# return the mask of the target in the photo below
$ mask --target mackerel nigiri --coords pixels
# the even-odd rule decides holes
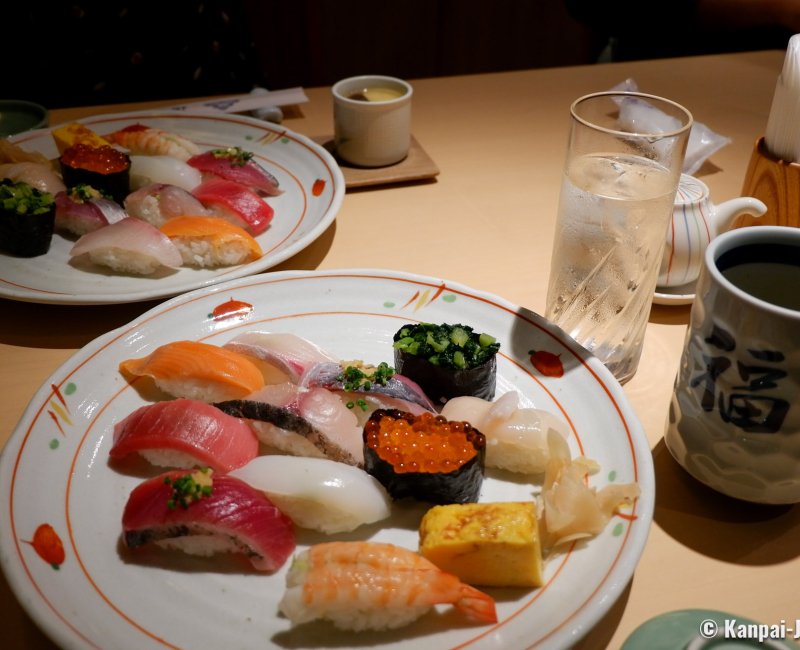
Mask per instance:
[[[149,404],[137,409],[114,426],[114,443],[108,455],[113,459],[121,459],[136,451],[153,464],[171,467],[209,467],[220,472],[227,472],[245,465],[258,455],[258,441],[252,429],[242,420],[228,415],[208,404],[197,400],[177,399]]]
[[[212,344],[187,340],[172,342],[161,346],[145,357],[123,360],[119,367],[122,374],[133,377],[149,376],[160,389],[174,396],[210,402],[241,398],[263,387],[264,381],[261,372],[251,361],[242,355]]]
[[[216,177],[237,182],[246,186],[260,195],[275,196],[281,193],[278,180],[253,159],[254,154],[237,147],[229,147],[222,149],[214,149],[194,156],[188,159],[187,163],[201,171],[206,176]]]
[[[200,200],[203,205],[217,215],[229,220],[236,225],[246,228],[252,235],[258,235],[266,231],[274,215],[273,209],[257,194],[242,184],[233,181],[221,179],[210,179],[203,182],[198,186],[191,190],[194,196]]]
[[[296,548],[293,524],[263,493],[240,480],[226,475],[217,475],[210,469],[192,471],[184,470],[170,471],[147,480],[136,487],[130,494],[122,516],[123,539],[126,546],[133,549],[153,543],[163,547],[179,549],[187,553],[206,556],[218,552],[230,552],[244,554],[256,570],[270,572],[280,568]]]
[[[103,195],[96,189],[89,185],[79,184],[55,195],[55,226],[58,231],[65,231],[79,236],[117,222],[129,216],[119,204]]]
[[[210,268],[243,264],[260,258],[263,252],[256,240],[243,229],[219,217],[186,215],[173,218],[161,226],[160,230],[178,247],[185,265],[195,267],[206,267]]]
[[[145,275],[152,274],[161,267],[176,268],[182,266],[182,259],[179,251],[169,238],[153,226],[139,219],[128,217],[117,222],[87,233],[80,237],[70,251],[70,257],[75,258],[85,254],[94,263],[108,267],[117,272]]]

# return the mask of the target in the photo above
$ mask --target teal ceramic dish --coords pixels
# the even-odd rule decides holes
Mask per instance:
[[[36,103],[22,100],[0,100],[0,137],[5,137],[33,129],[43,128],[48,125],[48,112],[46,108]]]

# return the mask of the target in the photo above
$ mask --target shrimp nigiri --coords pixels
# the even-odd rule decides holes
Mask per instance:
[[[187,340],[172,342],[161,346],[145,357],[125,360],[120,363],[120,371],[125,375],[134,377],[149,376],[160,389],[174,396],[210,402],[241,398],[263,387],[264,383],[262,374],[254,364],[244,356],[215,345]]]
[[[165,155],[174,157],[184,161],[200,153],[199,147],[193,142],[182,136],[156,128],[138,124],[134,124],[105,136],[113,142],[124,147],[134,154],[153,155]]]
[[[397,628],[411,623],[437,604],[451,604],[471,618],[484,623],[497,623],[497,618],[494,600],[486,594],[462,582],[455,576],[445,572],[417,553],[391,544],[355,541],[316,544],[297,556],[290,567],[286,580],[287,588],[278,608],[295,625],[318,619],[328,619],[339,628],[349,630],[376,630]]]

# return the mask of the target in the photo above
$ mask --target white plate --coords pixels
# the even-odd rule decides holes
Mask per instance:
[[[662,305],[686,305],[690,304],[694,301],[696,281],[683,285],[672,287],[656,287],[653,302]]]
[[[284,194],[266,199],[276,213],[266,232],[256,237],[264,253],[260,259],[244,265],[214,269],[179,268],[176,272],[158,277],[141,277],[117,274],[98,266],[95,272],[83,270],[69,264],[69,252],[74,242],[55,233],[48,254],[32,258],[19,258],[0,253],[0,297],[33,302],[59,304],[90,304],[123,303],[161,298],[264,271],[296,254],[320,236],[333,221],[341,205],[345,191],[342,173],[332,156],[322,147],[307,138],[278,125],[239,115],[212,116],[207,113],[155,111],[148,113],[102,115],[80,120],[99,134],[106,134],[137,122],[184,135],[204,149],[235,146],[254,153],[254,159],[277,177]],[[50,130],[38,130],[12,139],[24,149],[38,151],[53,159],[58,155]]]
[[[654,473],[648,441],[619,384],[602,364],[538,315],[493,296],[448,281],[381,270],[339,270],[322,272],[284,272],[241,279],[186,294],[159,305],[132,322],[91,342],[51,376],[31,401],[0,458],[0,559],[13,591],[37,623],[63,648],[213,648],[318,647],[443,648],[566,648],[590,630],[617,599],[632,577],[651,526],[654,501]],[[292,628],[277,612],[288,564],[273,576],[242,573],[212,559],[186,559],[181,553],[130,557],[120,553],[120,516],[129,493],[143,477],[114,471],[107,462],[113,425],[145,401],[116,371],[120,360],[145,355],[158,346],[177,339],[197,339],[220,345],[245,330],[294,331],[342,358],[392,362],[391,335],[405,323],[421,321],[460,322],[496,335],[501,344],[498,362],[498,394],[518,389],[527,405],[547,409],[570,423],[572,452],[598,460],[602,471],[590,479],[592,485],[638,481],[642,494],[632,509],[612,519],[601,535],[548,561],[545,586],[539,589],[493,589],[500,621],[494,626],[472,624],[451,611],[438,616],[429,614],[405,629],[383,633],[343,633],[323,622]],[[362,527],[344,538],[389,541],[416,550],[422,505],[402,505],[384,525]],[[481,501],[530,500],[538,484],[489,474],[483,484]],[[57,571],[39,556],[30,542],[39,525],[49,524],[63,542],[66,558]],[[562,377],[543,376],[531,363],[528,350],[544,350],[560,356],[565,371]],[[232,299],[253,306],[252,311],[225,319],[218,308]],[[299,549],[324,537],[299,530]]]

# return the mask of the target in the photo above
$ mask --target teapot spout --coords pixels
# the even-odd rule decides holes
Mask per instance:
[[[715,206],[714,211],[714,224],[717,235],[732,228],[737,218],[745,214],[751,215],[755,217],[760,217],[766,213],[767,209],[766,205],[760,200],[752,197],[739,197],[724,202]]]

